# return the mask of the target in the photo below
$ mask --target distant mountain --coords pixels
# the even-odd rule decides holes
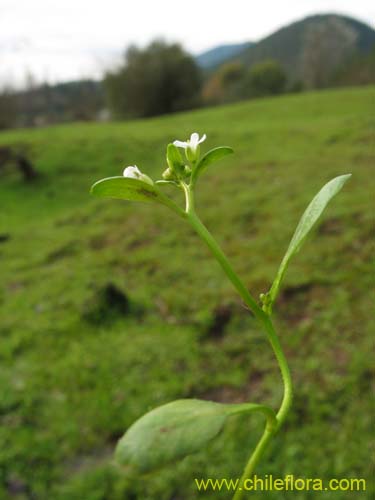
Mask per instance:
[[[243,42],[245,43],[233,44],[227,44],[218,46],[211,49],[200,54],[195,58],[197,63],[202,69],[207,70],[211,69],[220,65],[224,62],[229,59],[235,58],[236,55],[241,53],[252,45],[252,42]]]
[[[311,16],[284,27],[270,35],[236,53],[234,57],[230,56],[223,60],[217,66],[234,59],[240,60],[249,67],[256,63],[269,59],[277,60],[285,69],[291,81],[301,81],[308,87],[319,87],[335,69],[339,67],[354,54],[368,54],[375,45],[375,30],[369,26],[352,18],[336,14],[328,14]]]

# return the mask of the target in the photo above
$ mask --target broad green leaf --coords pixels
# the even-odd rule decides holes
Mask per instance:
[[[120,464],[130,467],[136,472],[143,473],[156,469],[170,462],[174,461],[197,451],[219,434],[230,415],[247,412],[259,411],[265,414],[269,421],[276,422],[273,410],[265,406],[247,403],[241,404],[227,405],[213,402],[194,399],[182,399],[167,404],[153,410],[142,417],[131,426],[119,442],[116,451],[116,458]]]
[[[142,180],[121,176],[102,179],[96,182],[91,188],[91,194],[96,196],[127,200],[146,202],[156,202],[167,206],[180,215],[183,215],[183,212],[174,202],[158,189],[156,185],[141,181]]]
[[[193,170],[192,177],[193,181],[211,164],[223,158],[228,155],[233,153],[233,149],[225,146],[221,146],[213,149],[207,152],[201,159]]]
[[[284,257],[282,261],[275,279],[269,292],[266,297],[266,307],[270,311],[279,291],[282,279],[292,256],[298,252],[302,245],[308,234],[315,225],[330,200],[339,192],[345,183],[351,177],[351,173],[337,177],[328,182],[318,193],[312,200],[303,214],[300,220]]]

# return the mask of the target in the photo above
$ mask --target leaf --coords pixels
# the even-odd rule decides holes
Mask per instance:
[[[116,449],[116,458],[120,464],[130,467],[137,472],[144,473],[159,468],[167,463],[174,461],[197,451],[219,434],[229,416],[238,413],[257,411],[263,412],[268,418],[276,422],[273,410],[265,406],[247,403],[241,404],[227,405],[208,401],[193,399],[183,399],[166,404],[151,411],[142,417],[131,426],[119,442]]]
[[[168,144],[167,149],[167,153],[166,160],[167,158],[167,163],[172,172],[178,174],[182,172],[184,168],[184,163],[182,157],[178,148],[173,144]]]
[[[102,179],[96,182],[91,188],[91,194],[96,196],[135,201],[148,202],[156,202],[167,206],[180,215],[183,215],[183,211],[169,198],[154,185],[137,179],[121,176]]]
[[[267,296],[267,303],[266,307],[271,310],[272,305],[276,298],[281,284],[282,279],[285,273],[291,257],[298,252],[309,233],[316,223],[329,202],[341,189],[345,183],[351,176],[351,174],[347,174],[336,177],[323,186],[323,187],[313,199],[308,206],[301,218],[277,273],[276,277]]]
[[[202,172],[211,164],[217,161],[234,152],[232,148],[224,146],[222,146],[213,149],[207,152],[201,159],[198,163],[192,174],[192,181],[195,181]]]

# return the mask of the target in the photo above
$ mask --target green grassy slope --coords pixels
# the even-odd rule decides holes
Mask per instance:
[[[282,433],[275,439],[257,474],[292,475],[303,477],[370,477],[371,409],[371,352],[374,324],[370,299],[370,259],[374,181],[374,86],[266,99],[167,117],[119,124],[75,125],[0,134],[0,144],[28,143],[41,179],[28,186],[11,170],[0,176],[0,308],[0,499],[84,500],[229,498],[228,493],[196,493],[193,477],[238,477],[250,448],[256,443],[263,424],[257,417],[233,419],[222,436],[205,451],[141,480],[129,478],[112,463],[112,452],[117,439],[134,420],[150,408],[179,397],[199,397],[229,402],[250,401],[279,405],[282,390],[275,361],[263,335],[201,243],[167,208],[90,198],[89,186],[100,177],[121,174],[123,167],[134,163],[156,179],[164,166],[165,145],[174,138],[185,139],[193,130],[209,135],[205,148],[230,144],[237,153],[202,176],[197,196],[198,210],[255,296],[268,288],[302,211],[322,185],[336,175],[352,172],[354,176],[328,208],[322,224],[290,267],[275,314],[277,327],[290,360],[296,393],[293,410]],[[103,291],[111,283],[127,295],[129,307],[108,302]],[[226,328],[215,327],[215,317],[229,310]],[[316,492],[288,493],[295,499],[315,498]],[[348,493],[324,493],[325,498],[346,499]],[[267,499],[284,499],[283,493],[267,492]],[[358,498],[371,499],[370,484],[367,492],[358,493]]]

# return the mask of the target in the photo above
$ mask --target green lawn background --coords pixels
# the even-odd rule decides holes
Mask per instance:
[[[357,498],[370,499],[373,400],[371,396],[374,319],[371,301],[371,255],[373,250],[375,87],[309,93],[259,100],[152,119],[110,124],[79,124],[0,133],[0,145],[26,144],[41,178],[27,185],[11,167],[0,177],[0,335],[0,498],[62,500],[188,500],[196,498],[229,498],[228,493],[197,494],[194,477],[238,477],[249,452],[259,437],[263,423],[257,416],[232,419],[222,436],[205,450],[146,478],[130,478],[112,462],[112,453],[117,440],[134,420],[151,408],[179,397],[197,397],[227,402],[252,401],[278,406],[283,392],[277,368],[266,339],[200,241],[184,223],[163,207],[91,198],[89,186],[99,178],[121,174],[125,166],[135,164],[156,180],[165,168],[165,144],[175,139],[185,140],[193,131],[208,134],[202,149],[228,144],[236,150],[231,158],[211,167],[198,183],[197,209],[254,295],[267,291],[303,209],[324,183],[334,176],[351,172],[353,177],[327,209],[322,223],[289,268],[275,314],[276,325],[291,365],[295,388],[294,407],[282,432],[276,437],[257,472],[282,477],[288,473],[300,477],[366,477],[368,490],[357,494]],[[110,283],[126,294],[130,304],[125,313],[105,300],[104,292]],[[225,328],[214,328],[215,318],[224,310],[229,311]],[[287,493],[293,499],[318,498],[316,491]],[[324,499],[347,499],[348,493],[325,493]],[[266,498],[283,499],[286,493],[268,492]]]

